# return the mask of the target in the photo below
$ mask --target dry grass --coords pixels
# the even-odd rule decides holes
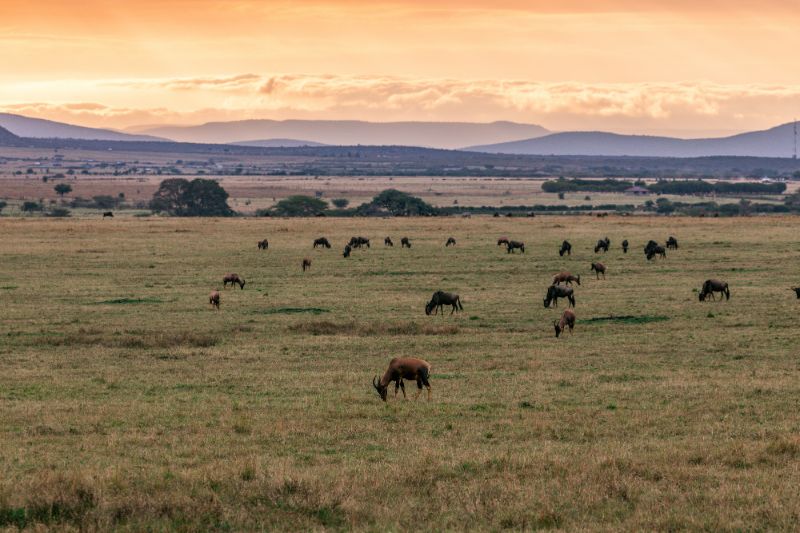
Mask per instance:
[[[797,491],[800,460],[797,299],[787,288],[797,284],[799,218],[712,219],[611,217],[327,220],[0,219],[0,296],[4,302],[0,341],[0,528],[99,530],[523,530],[795,530],[800,514]],[[432,363],[433,402],[379,401],[369,381],[395,356],[421,356]],[[565,269],[583,276],[576,290],[578,320],[574,334],[555,339],[551,323],[561,311],[543,308],[541,299],[552,274]],[[414,249],[375,247],[343,260],[340,247],[353,235],[411,237]],[[459,291],[465,310],[452,316],[424,316],[424,304],[436,289]],[[607,281],[588,276],[594,242],[607,234],[612,240]],[[731,301],[699,303],[696,290],[710,276],[725,279],[731,285]],[[651,237],[663,242],[672,233],[682,245],[663,260],[646,263],[640,248]],[[526,241],[526,254],[509,255],[494,245],[500,234]],[[221,275],[232,269],[247,278],[246,290],[221,289]],[[206,300],[209,290],[220,287],[222,310],[213,312]],[[311,241],[324,234],[335,246],[330,250],[311,250]],[[571,258],[556,255],[564,237],[574,244]],[[313,257],[314,270],[303,273],[297,268],[302,257]],[[256,250],[257,240],[270,238],[268,252]],[[632,250],[623,256],[618,243],[629,238]],[[459,245],[445,250],[444,240],[452,234]]]

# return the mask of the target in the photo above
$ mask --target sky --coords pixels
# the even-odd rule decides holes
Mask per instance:
[[[9,112],[90,126],[123,129],[156,124],[196,124],[210,121],[256,119],[320,119],[478,121],[506,120],[539,124],[551,130],[597,130],[692,137],[766,128],[793,120],[800,110],[800,0],[404,0],[277,0],[0,0],[0,112]]]

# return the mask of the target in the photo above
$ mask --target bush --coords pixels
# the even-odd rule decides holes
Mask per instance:
[[[45,216],[50,217],[68,217],[72,215],[69,209],[59,207],[55,207],[45,214]]]
[[[377,216],[389,214],[395,216],[429,216],[438,214],[438,210],[421,199],[403,192],[393,189],[387,189],[376,195],[370,203],[363,204],[357,208],[356,213],[359,215],[377,215]]]
[[[42,205],[37,202],[29,201],[25,201],[21,207],[21,211],[26,212],[42,211]]]
[[[337,208],[342,209],[346,208],[349,204],[349,200],[345,198],[338,198],[332,200],[332,204]]]
[[[313,197],[301,195],[293,195],[280,201],[272,208],[271,212],[279,216],[287,216],[291,217],[304,216],[315,216],[323,212],[328,206],[327,202]]]

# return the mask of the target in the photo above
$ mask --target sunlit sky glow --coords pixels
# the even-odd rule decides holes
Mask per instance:
[[[81,0],[0,0],[0,110],[92,126],[123,128],[140,125],[262,118],[482,121],[505,120],[537,123],[554,130],[595,129],[629,132],[701,135],[765,128],[792,120],[800,109],[800,10],[795,0],[670,0],[541,0],[279,1],[227,0]]]

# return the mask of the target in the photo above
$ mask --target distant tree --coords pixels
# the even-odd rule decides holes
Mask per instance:
[[[315,216],[323,212],[328,206],[327,202],[313,197],[302,195],[293,195],[278,202],[271,210],[273,214],[280,216],[298,217],[299,216]]]
[[[228,194],[216,181],[198,178],[191,181],[181,178],[170,178],[162,181],[158,189],[154,194],[149,207],[156,212],[165,212],[175,216],[232,216],[233,212],[227,204]]]
[[[26,212],[41,211],[42,207],[40,203],[31,201],[24,201],[21,207],[21,211]]]
[[[110,209],[116,207],[119,203],[115,197],[108,195],[99,195],[97,196],[93,196],[93,200],[96,207],[100,209]]]
[[[338,198],[332,200],[333,205],[338,208],[342,209],[346,208],[349,204],[349,200],[345,198]]]
[[[71,185],[64,183],[59,183],[54,187],[54,191],[60,196],[62,197],[66,194],[72,192],[72,188]]]
[[[0,200],[0,212],[8,205],[6,201],[4,201]]]
[[[438,213],[438,210],[423,200],[419,198],[394,189],[387,189],[375,196],[371,202],[366,204],[359,206],[357,210],[358,214],[369,215],[390,214],[396,216],[407,216],[434,215]]]

